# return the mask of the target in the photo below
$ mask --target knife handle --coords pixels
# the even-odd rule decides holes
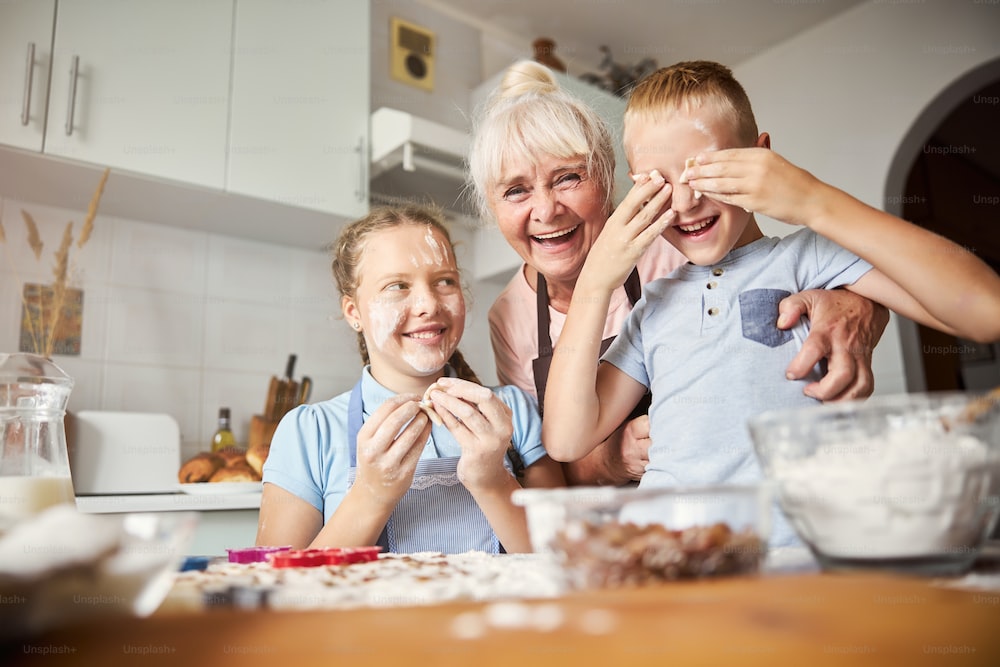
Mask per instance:
[[[299,388],[299,393],[297,399],[297,404],[300,405],[306,403],[309,399],[311,393],[312,381],[309,376],[303,376]]]
[[[285,374],[285,379],[290,379],[293,377],[294,369],[296,362],[297,358],[295,354],[290,354],[286,365]]]

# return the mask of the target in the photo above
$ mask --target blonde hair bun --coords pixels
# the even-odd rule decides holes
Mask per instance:
[[[512,98],[531,93],[543,94],[554,93],[559,90],[559,86],[551,71],[543,65],[534,61],[524,60],[511,65],[506,71],[499,85],[499,93],[502,98]]]

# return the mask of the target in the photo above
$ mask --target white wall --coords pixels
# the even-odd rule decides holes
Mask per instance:
[[[180,422],[183,454],[187,456],[208,448],[220,405],[231,407],[236,437],[245,444],[251,415],[262,413],[271,375],[282,376],[288,354],[298,354],[296,377],[306,374],[314,380],[313,400],[328,398],[352,386],[361,368],[353,334],[339,318],[339,303],[326,254],[131,220],[97,215],[93,236],[83,248],[72,247],[70,268],[73,286],[84,290],[81,356],[56,355],[55,360],[76,382],[69,403],[69,410],[95,409],[169,413]],[[50,283],[52,258],[67,221],[74,220],[77,234],[86,209],[68,210],[0,198],[0,213],[7,240],[0,248],[0,350],[17,351],[22,282]],[[21,209],[28,210],[38,225],[45,247],[39,261],[29,252]]]
[[[383,106],[404,110],[422,118],[463,130],[471,126],[470,91],[481,82],[480,33],[466,24],[411,0],[385,0],[371,4],[372,33],[371,106],[373,110]],[[486,318],[487,310],[499,292],[497,285],[477,280],[474,229],[462,224],[452,224],[451,229],[460,266],[467,284],[468,324],[459,349],[480,378],[488,384],[497,382]],[[389,74],[389,27],[391,17],[397,17],[418,25],[435,33],[438,52],[435,62],[435,87],[433,91],[426,91],[395,80]]]
[[[900,196],[901,192],[886,192],[886,183],[894,155],[908,130],[927,105],[952,82],[983,63],[1000,57],[1000,8],[994,2],[931,0],[916,2],[874,1],[854,8],[734,68],[735,73],[750,95],[761,130],[771,132],[773,148],[793,161],[871,205],[886,209],[886,197]],[[898,323],[894,317],[875,353],[876,393],[907,391]],[[766,233],[786,233],[790,228],[771,221]]]
[[[371,62],[371,110],[384,106],[404,110],[426,119],[456,128],[467,128],[468,122],[469,92],[481,81],[480,64],[480,39],[478,31],[445,15],[423,6],[411,0],[382,0],[371,4],[372,35]],[[395,80],[390,76],[389,61],[389,25],[393,16],[418,25],[434,33],[436,37],[437,53],[435,60],[435,86],[433,91],[426,91]]]

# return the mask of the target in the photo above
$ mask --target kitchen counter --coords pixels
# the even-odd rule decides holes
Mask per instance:
[[[509,602],[457,602],[437,605],[328,611],[255,611],[230,608],[192,611],[165,608],[146,619],[125,619],[111,623],[97,618],[0,649],[0,660],[9,665],[51,664],[56,653],[100,665],[136,656],[189,667],[235,664],[273,666],[278,659],[295,658],[295,664],[399,664],[539,666],[704,664],[777,667],[781,665],[1000,665],[1000,595],[947,588],[932,580],[874,574],[839,574],[797,573],[664,584],[635,589],[577,592],[552,600]]]
[[[198,511],[259,509],[262,493],[218,494],[189,494],[179,492],[175,493],[106,495],[76,496],[76,507],[82,512],[99,514],[110,513],[155,512],[172,511]]]
[[[190,494],[178,492],[177,493],[76,496],[76,504],[78,511],[94,514],[115,514],[153,512],[191,511],[198,512],[199,520],[194,539],[187,555],[226,555],[226,549],[249,546],[255,543],[261,493]]]

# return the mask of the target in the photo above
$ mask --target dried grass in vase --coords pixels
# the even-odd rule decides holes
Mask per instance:
[[[73,222],[69,221],[65,227],[59,247],[54,253],[53,282],[46,288],[33,290],[30,297],[26,289],[22,289],[21,294],[24,324],[27,328],[31,344],[31,352],[50,358],[55,350],[58,328],[68,303],[67,298],[70,292],[69,279],[70,254],[73,244]],[[100,201],[110,170],[106,167],[93,194],[76,244],[77,248],[82,248],[91,237]],[[22,208],[21,215],[27,230],[27,243],[35,257],[36,261],[40,261],[44,247],[37,224],[29,212]],[[6,233],[0,220],[0,242],[6,247]]]

